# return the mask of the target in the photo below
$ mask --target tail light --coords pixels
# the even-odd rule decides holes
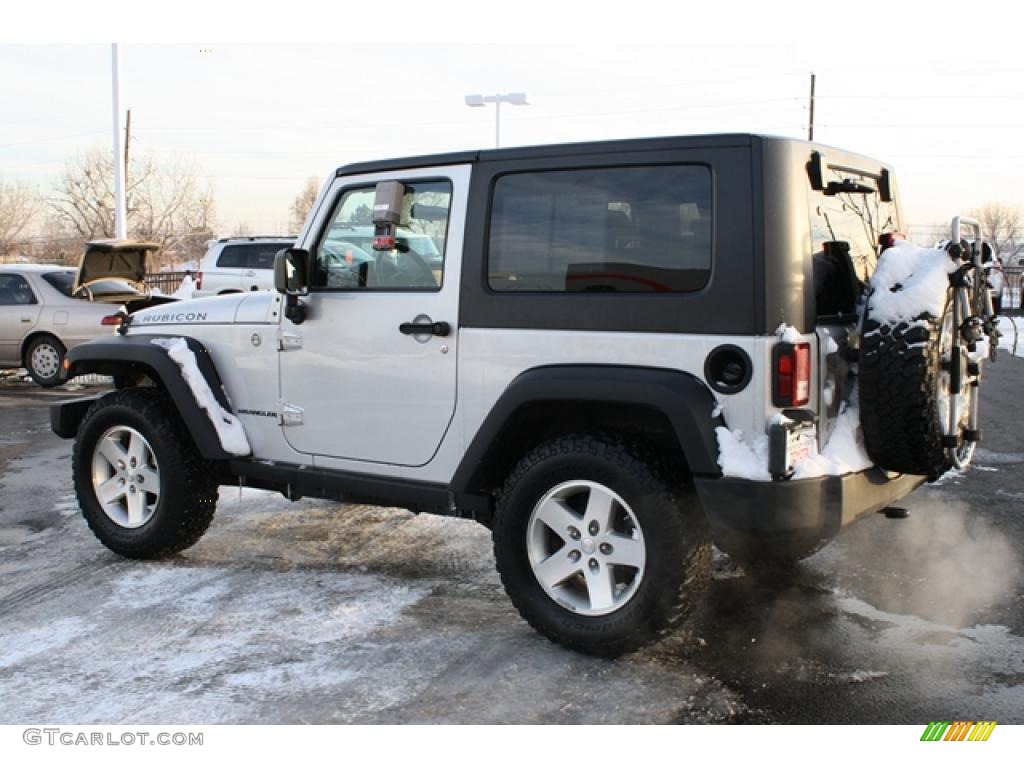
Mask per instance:
[[[201,271],[196,271],[193,276],[194,286],[195,290],[202,290],[203,272]]]
[[[124,316],[121,314],[115,314],[104,316],[101,320],[101,326],[116,326],[120,324]]]
[[[774,361],[773,404],[778,407],[799,407],[807,404],[810,398],[811,363],[810,358],[810,344],[805,342],[794,344],[784,342],[776,344],[773,354]]]

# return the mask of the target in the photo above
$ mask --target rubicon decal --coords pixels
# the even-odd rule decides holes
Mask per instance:
[[[182,312],[178,313],[172,313],[145,315],[136,318],[136,322],[144,324],[202,322],[207,319],[207,313],[203,312]]]
[[[994,721],[932,721],[927,726],[920,740],[925,741],[987,741],[998,723]]]

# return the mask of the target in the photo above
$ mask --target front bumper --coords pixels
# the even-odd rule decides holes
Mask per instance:
[[[906,475],[892,476],[876,467],[861,472],[838,476],[763,482],[728,477],[695,479],[696,491],[711,526],[716,545],[728,553],[749,557],[762,553],[785,557],[798,557],[813,551],[829,541],[844,527],[858,518],[877,512],[906,495],[925,482],[925,477]]]

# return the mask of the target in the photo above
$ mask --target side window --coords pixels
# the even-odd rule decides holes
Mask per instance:
[[[488,283],[493,291],[576,292],[689,292],[704,288],[710,276],[712,257],[712,186],[710,169],[705,166],[680,165],[548,171],[500,176],[494,187],[488,258]]]
[[[397,248],[380,251],[373,249],[374,228],[372,214],[376,190],[374,186],[351,188],[344,191],[336,203],[327,227],[316,249],[313,280],[313,287],[328,290],[439,290],[443,282],[445,244],[451,203],[452,187],[450,181],[426,181],[422,182],[405,182],[401,221],[396,232]]]
[[[282,249],[288,247],[287,245],[277,244],[260,244],[257,246],[251,246],[249,252],[249,267],[253,269],[268,270],[272,270],[276,253]]]
[[[249,266],[246,256],[246,246],[232,245],[227,245],[222,250],[217,260],[217,267],[241,269]]]
[[[5,274],[0,274],[0,306],[25,305],[30,305],[38,303],[27,281],[21,275]]]
[[[244,269],[259,269],[268,270],[272,269],[275,256],[278,251],[289,246],[279,243],[265,243],[260,242],[235,245],[229,245],[224,248],[217,260],[217,267]]]

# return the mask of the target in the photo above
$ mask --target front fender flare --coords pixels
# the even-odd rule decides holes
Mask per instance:
[[[190,337],[171,336],[155,334],[139,334],[91,341],[77,346],[68,352],[68,378],[89,373],[116,376],[145,374],[168,393],[203,458],[214,460],[239,458],[224,450],[217,433],[207,414],[198,404],[177,363],[170,358],[166,349],[151,342],[157,338],[183,338],[196,358],[199,370],[222,407],[232,413],[220,378],[205,345]],[[64,438],[75,437],[86,410],[82,403],[87,403],[95,398],[57,403],[51,406],[51,425],[55,433]]]

